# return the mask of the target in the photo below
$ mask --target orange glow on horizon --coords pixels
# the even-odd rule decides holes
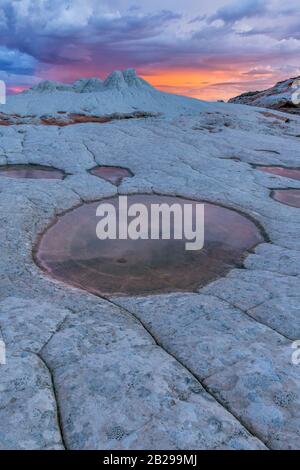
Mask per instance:
[[[142,77],[150,83],[154,87],[164,92],[177,94],[209,101],[226,100],[247,91],[264,89],[274,85],[278,77],[274,77],[272,72],[253,74],[251,76],[247,75],[247,68],[238,68],[234,65],[229,65],[227,70],[216,70],[182,69],[155,69],[150,72],[146,70],[137,70],[138,75]],[[55,80],[70,83],[82,77],[98,77],[104,80],[108,74],[98,70],[93,66],[84,70],[79,66],[69,68],[55,65],[47,70],[47,76],[43,73],[36,72],[43,80]],[[8,92],[13,94],[22,92],[29,87],[23,86],[10,86]]]
[[[219,98],[214,89],[210,89],[210,86],[217,82],[223,82],[228,80],[228,74],[222,71],[216,72],[205,71],[189,70],[183,69],[185,70],[162,70],[152,75],[142,74],[142,77],[158,89],[165,92],[173,93],[197,98],[207,100],[214,100]],[[224,99],[224,94],[221,98]]]
[[[23,86],[19,86],[15,85],[17,86],[12,86],[8,87],[8,92],[12,94],[15,94],[20,93],[24,91],[30,87]]]
[[[225,101],[232,97],[239,95],[243,92],[267,88],[275,84],[277,77],[274,77],[271,71],[267,71],[264,73],[258,69],[258,74],[247,75],[248,70],[252,68],[249,64],[245,65],[237,64],[226,64],[225,68],[221,64],[219,68],[206,69],[188,68],[155,68],[137,69],[137,73],[155,87],[160,90],[165,92],[188,96],[208,101],[224,100]],[[99,70],[95,64],[90,64],[83,69],[80,63],[72,66],[56,65],[49,67],[46,72],[41,70],[36,71],[37,75],[44,79],[55,80],[69,83],[83,77],[98,77],[104,80],[111,71]]]
[[[259,79],[268,79],[273,74],[268,74],[256,76],[251,77],[251,82],[249,85],[249,77],[243,75],[244,70],[226,70],[202,71],[190,69],[179,70],[162,70],[152,74],[142,73],[141,76],[155,87],[161,91],[183,95],[209,101],[223,100],[225,101],[244,92],[254,90],[259,88],[263,89],[265,84],[260,87]],[[270,86],[275,83],[272,77],[269,82]]]

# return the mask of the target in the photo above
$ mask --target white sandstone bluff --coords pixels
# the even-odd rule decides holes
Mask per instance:
[[[0,449],[300,449],[300,367],[291,363],[293,341],[300,338],[300,209],[281,204],[270,197],[270,190],[277,188],[300,188],[300,181],[264,173],[253,165],[300,166],[300,117],[237,104],[211,103],[160,93],[129,71],[113,73],[106,81],[82,80],[71,86],[46,83],[29,92],[11,98],[0,109],[6,116],[16,115],[14,125],[0,125],[0,164],[43,164],[64,170],[68,174],[64,180],[28,180],[0,178],[0,339],[6,343],[6,365],[0,365]],[[243,265],[196,292],[103,299],[51,279],[35,265],[32,254],[38,236],[58,214],[83,202],[120,194],[153,192],[215,202],[237,210],[253,218],[265,230],[265,241],[244,258]],[[59,112],[105,115],[136,112],[157,114],[153,117],[98,123],[84,123],[62,127],[19,123],[20,117],[50,115],[56,117]],[[129,168],[135,176],[125,180],[117,187],[88,173],[96,165],[114,165]]]
[[[272,87],[266,90],[260,91],[247,92],[240,95],[229,100],[230,103],[244,104],[275,109],[293,114],[300,114],[300,77],[295,77],[277,83]]]

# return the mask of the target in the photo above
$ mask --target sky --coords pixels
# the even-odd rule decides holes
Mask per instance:
[[[107,0],[0,0],[0,79],[6,82],[9,93],[16,93],[46,79],[70,82],[82,77],[105,77],[114,70],[135,68],[140,75],[161,90],[209,100],[226,99],[246,91],[265,89],[283,79],[300,75],[300,0],[157,0]]]

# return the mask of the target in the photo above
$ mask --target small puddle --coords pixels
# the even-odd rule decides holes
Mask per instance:
[[[33,165],[27,164],[29,165],[7,165],[0,168],[0,177],[14,178],[27,179],[58,179],[62,180],[65,175],[63,171],[50,167],[38,165]]]
[[[260,166],[258,164],[255,168],[259,169],[261,171],[265,172],[284,177],[291,178],[291,179],[300,180],[300,169],[283,167],[279,166]]]
[[[68,284],[81,288],[98,295],[140,295],[182,291],[192,291],[225,274],[233,267],[240,264],[246,252],[264,240],[263,236],[254,222],[237,212],[211,203],[205,203],[205,241],[203,250],[189,251],[185,250],[185,240],[99,240],[96,235],[96,226],[100,219],[96,217],[96,210],[99,204],[103,202],[114,204],[118,216],[118,197],[105,200],[84,204],[58,217],[55,221],[41,237],[34,253],[37,264],[53,277]],[[151,204],[189,204],[194,205],[198,202],[176,197],[144,195],[128,196],[128,204],[141,203],[147,206],[149,213]],[[171,223],[171,233],[174,233],[174,223]]]
[[[276,190],[272,191],[271,195],[273,199],[277,201],[286,205],[298,208],[300,208],[300,189],[283,189],[279,190]]]
[[[106,180],[117,186],[121,183],[123,178],[133,177],[134,176],[132,172],[126,168],[109,166],[100,166],[93,168],[90,172],[91,174]]]

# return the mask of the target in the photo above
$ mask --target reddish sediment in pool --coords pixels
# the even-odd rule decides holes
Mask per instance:
[[[159,116],[159,113],[143,112],[137,111],[130,113],[115,113],[108,115],[90,115],[78,113],[68,113],[60,110],[56,115],[46,115],[42,116],[26,115],[21,115],[0,113],[0,126],[23,125],[41,125],[62,127],[76,124],[89,123],[98,123],[102,124],[117,120],[139,119]]]
[[[50,167],[39,165],[33,165],[27,164],[29,165],[8,165],[0,167],[0,177],[3,177],[17,179],[57,179],[62,180],[65,175],[63,171]]]
[[[42,117],[39,123],[43,125],[54,126],[66,126],[83,123],[106,123],[112,121],[113,119],[112,117],[104,116],[98,116],[78,114],[68,114],[65,119],[61,118],[53,117]]]
[[[172,218],[170,240],[154,239],[123,240],[117,239],[99,240],[96,235],[96,228],[100,218],[96,216],[96,210],[100,203],[109,203],[113,205],[118,216],[118,197],[84,204],[58,217],[41,237],[34,251],[34,256],[38,265],[52,277],[73,286],[81,288],[100,296],[125,295],[142,295],[194,290],[225,274],[232,268],[239,265],[247,251],[263,241],[263,237],[257,225],[247,217],[233,210],[209,203],[205,203],[205,233],[204,248],[194,251],[186,250],[186,238],[174,240],[174,222]],[[184,204],[191,204],[194,210],[197,202],[176,197],[145,195],[128,196],[128,205],[135,203],[144,204],[149,212],[153,204],[179,204],[182,209]],[[193,222],[195,222],[195,211],[193,211]]]
[[[278,166],[257,166],[255,167],[261,171],[280,176],[289,178],[291,179],[300,180],[300,168],[290,168]]]
[[[121,183],[124,178],[128,178],[134,176],[132,172],[128,169],[120,167],[106,166],[98,166],[90,170],[90,173],[95,176],[99,177],[117,186]]]
[[[285,116],[279,114],[273,113],[270,111],[263,111],[259,113],[261,114],[265,117],[281,121],[285,123],[289,123],[291,120],[292,119]]]
[[[300,208],[300,189],[279,189],[281,190],[276,190],[272,191],[271,195],[273,199],[281,203],[292,207],[299,208]]]

